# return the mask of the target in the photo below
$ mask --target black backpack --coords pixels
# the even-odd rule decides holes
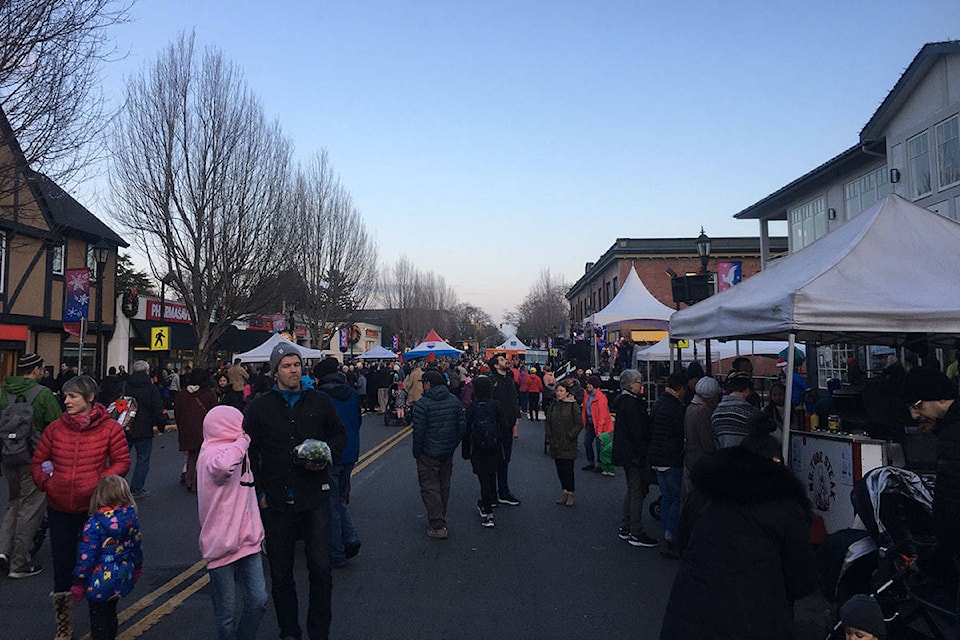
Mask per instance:
[[[8,403],[6,408],[0,414],[0,439],[2,443],[2,460],[4,464],[15,465],[22,465],[29,464],[39,439],[40,435],[35,428],[32,403],[44,388],[38,384],[31,389],[23,396],[18,397],[13,394],[7,394]]]
[[[471,432],[471,440],[473,448],[482,451],[494,451],[500,444],[500,430],[491,403],[487,401],[479,401],[474,403],[473,420]]]

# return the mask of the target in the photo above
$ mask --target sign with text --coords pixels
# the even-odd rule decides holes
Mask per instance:
[[[192,324],[186,304],[167,301],[163,306],[159,300],[148,299],[146,306],[145,319],[150,321],[165,322],[174,322],[186,324]],[[163,308],[163,318],[161,318],[161,305]]]

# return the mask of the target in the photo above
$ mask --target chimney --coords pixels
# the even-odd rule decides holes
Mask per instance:
[[[589,273],[589,272],[593,267],[596,264],[593,262],[587,262],[585,265],[585,273]]]

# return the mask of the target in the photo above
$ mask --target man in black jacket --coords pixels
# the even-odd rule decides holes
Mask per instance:
[[[612,459],[613,465],[624,467],[627,489],[623,503],[622,522],[618,536],[633,546],[650,548],[657,546],[657,541],[643,531],[642,516],[643,502],[648,492],[647,472],[649,468],[646,463],[651,435],[649,419],[642,395],[644,382],[641,373],[635,369],[626,369],[619,374],[622,393],[615,401],[616,418],[614,427]]]
[[[143,360],[133,362],[132,373],[121,385],[121,395],[131,396],[137,400],[137,412],[127,434],[127,441],[131,454],[131,459],[136,458],[130,478],[130,487],[133,497],[138,498],[150,497],[150,493],[143,488],[150,468],[154,429],[165,429],[166,421],[163,402],[158,389],[149,376],[150,364]]]
[[[681,506],[681,493],[683,472],[684,424],[684,404],[687,388],[685,374],[677,372],[669,376],[664,394],[660,396],[652,408],[651,415],[652,432],[649,453],[649,464],[656,470],[661,497],[661,519],[663,526],[663,537],[660,542],[660,551],[663,556],[673,559],[678,559],[675,541]]]
[[[520,416],[519,394],[517,385],[505,357],[501,354],[493,357],[488,361],[491,378],[494,384],[492,398],[498,401],[503,411],[507,423],[512,429],[516,426]],[[504,455],[499,465],[497,473],[498,503],[517,506],[521,503],[512,493],[509,487],[508,476],[508,470],[512,449],[512,439],[508,438],[503,444]]]
[[[294,345],[278,344],[271,353],[270,364],[277,381],[273,389],[250,402],[245,413],[244,428],[250,436],[249,458],[259,496],[272,582],[272,596],[282,638],[301,638],[296,589],[293,576],[295,546],[298,538],[303,538],[309,577],[307,628],[311,640],[327,639],[330,634],[332,580],[329,552],[330,488],[326,465],[298,464],[294,448],[307,439],[322,440],[330,446],[332,460],[338,460],[346,444],[345,430],[330,399],[318,391],[304,387],[301,382],[302,364],[300,353]]]

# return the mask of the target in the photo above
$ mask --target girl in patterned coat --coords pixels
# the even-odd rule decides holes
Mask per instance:
[[[89,511],[90,516],[83,528],[78,548],[72,592],[75,601],[87,599],[90,611],[91,633],[93,640],[112,640],[116,638],[118,625],[117,604],[120,598],[128,595],[141,575],[142,559],[141,538],[135,503],[126,480],[122,476],[108,475],[100,481],[92,496]]]

